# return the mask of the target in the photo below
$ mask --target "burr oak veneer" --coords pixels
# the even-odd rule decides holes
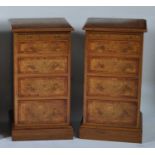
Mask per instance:
[[[121,141],[134,142],[142,142],[142,116],[140,112],[141,83],[142,64],[143,42],[143,34],[146,30],[146,21],[141,19],[111,19],[93,18],[89,18],[87,22],[84,27],[84,30],[86,30],[85,49],[85,64],[84,87],[84,104],[83,121],[80,130],[79,134],[80,138],[92,139],[107,140]]]
[[[62,18],[54,18],[52,19],[14,19],[10,20],[12,25],[13,36],[14,58],[14,123],[12,133],[13,140],[57,139],[68,139],[72,138],[73,134],[72,128],[70,124],[70,58],[71,35],[72,27]]]

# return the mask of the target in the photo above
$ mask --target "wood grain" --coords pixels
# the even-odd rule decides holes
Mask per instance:
[[[137,113],[137,105],[139,105],[135,102],[115,101],[97,100],[88,100],[87,103],[87,123],[92,123],[105,125],[110,126],[124,127],[127,126],[132,127],[130,126],[135,126],[137,122],[136,123]]]
[[[88,86],[87,93],[89,95],[94,95],[98,96],[99,95],[111,97],[126,97],[135,98],[137,97],[138,85],[137,80],[133,79],[120,78],[102,77],[88,77],[88,81],[87,88]]]
[[[19,73],[26,74],[30,73],[39,74],[58,73],[67,73],[67,66],[68,62],[67,57],[34,57],[36,58],[32,57],[23,57],[18,59],[18,67]]]
[[[132,54],[139,55],[140,44],[139,42],[131,41],[120,41],[116,40],[118,41],[109,40],[111,41],[107,40],[103,40],[97,41],[99,40],[92,41],[90,40],[88,44],[89,44],[89,49],[88,49],[90,54],[94,55],[97,54],[123,54],[121,55]]]
[[[18,112],[19,119],[18,123],[21,124],[29,124],[33,123],[38,124],[44,124],[49,123],[47,124],[54,123],[66,123],[67,119],[67,110],[66,112],[67,106],[66,108],[67,103],[63,100],[29,100],[25,101],[19,101],[19,105]]]
[[[65,19],[11,19],[13,35],[14,59],[14,122],[14,127],[12,131],[13,140],[37,139],[65,139],[72,138],[73,134],[72,129],[70,125],[70,69],[71,57],[70,53],[71,45],[71,33],[72,27],[67,23]]]
[[[54,77],[28,77],[26,78],[19,78],[18,84],[19,86],[19,97],[25,97],[25,96],[29,97],[33,96],[38,97],[49,97],[54,95],[58,95],[62,96],[67,95],[68,90],[67,89],[67,79],[63,77],[64,78]]]
[[[23,18],[20,18],[16,19],[10,19],[10,20],[12,27],[13,32],[23,32],[30,31],[34,32],[35,31],[72,31],[73,29],[70,25],[66,20],[67,19],[61,18],[27,18],[21,19]]]
[[[73,137],[73,131],[71,126],[66,126],[62,128],[56,128],[40,129],[19,129],[21,130],[13,129],[12,132],[12,136],[14,141],[20,140],[24,141],[22,140],[55,140],[68,139],[72,139]]]
[[[104,31],[121,32],[145,32],[147,27],[146,26],[146,20],[144,19],[133,19],[127,18],[129,19],[125,18],[88,18],[87,22],[86,23],[83,28],[83,29],[87,30],[100,31]]]
[[[128,74],[133,75],[133,76],[138,75],[138,70],[139,66],[137,65],[139,65],[137,59],[125,58],[127,59],[123,58],[109,57],[93,57],[95,56],[88,58],[88,72],[93,73],[111,74],[119,74],[124,75]]]
[[[84,26],[84,30],[86,30],[85,43],[85,61],[84,84],[84,100],[83,121],[80,130],[79,134],[80,138],[103,140],[113,140],[118,141],[137,142],[141,142],[142,138],[142,130],[140,112],[141,87],[142,77],[142,67],[143,45],[143,34],[146,30],[146,21],[142,19],[121,19],[89,18]]]
[[[80,138],[84,139],[97,140],[113,141],[117,141],[135,143],[142,143],[142,128],[140,125],[140,127],[135,129],[129,128],[123,128],[101,127],[103,128],[97,127],[93,128],[92,126],[82,125],[80,129]]]
[[[100,40],[115,41],[131,41],[140,42],[141,40],[141,35],[138,33],[130,33],[132,34],[128,33],[122,33],[116,32],[110,33],[107,31],[108,32],[104,31],[106,32],[102,31],[96,31],[98,32],[94,31],[87,31],[87,35],[89,40]]]

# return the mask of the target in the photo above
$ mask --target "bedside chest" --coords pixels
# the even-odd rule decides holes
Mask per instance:
[[[13,36],[14,62],[14,120],[13,125],[12,136],[13,140],[25,140],[58,139],[69,139],[73,137],[73,133],[72,128],[70,124],[70,81],[71,53],[70,49],[71,45],[71,35],[72,27],[68,24],[66,20],[62,18],[53,18],[49,19],[11,19],[10,21],[12,25]]]
[[[115,19],[89,18],[87,22],[84,27],[85,32],[86,30],[85,49],[85,63],[84,86],[84,104],[83,121],[80,130],[79,134],[80,138],[88,139],[109,140],[119,141],[136,142],[142,142],[142,116],[140,112],[140,107],[142,72],[143,38],[143,34],[146,30],[146,21],[142,19]]]

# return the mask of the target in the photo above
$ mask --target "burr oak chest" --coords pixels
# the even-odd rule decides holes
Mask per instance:
[[[70,124],[70,64],[71,54],[70,50],[71,44],[71,35],[72,27],[68,24],[66,20],[62,18],[53,18],[49,19],[11,19],[10,21],[12,26],[13,36],[13,44],[14,66],[14,119],[12,133],[13,140],[20,140],[63,139],[68,139],[72,138],[73,134],[72,128]]]
[[[146,21],[142,19],[117,19],[89,18],[84,27],[85,32],[86,30],[85,45],[85,63],[84,86],[84,100],[83,121],[81,125],[79,134],[80,138],[90,139],[109,140],[119,141],[136,142],[142,142],[142,116],[140,110],[141,87],[142,77],[142,67],[143,45],[143,34],[146,30]]]

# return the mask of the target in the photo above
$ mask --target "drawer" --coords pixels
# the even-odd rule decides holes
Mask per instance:
[[[126,75],[127,74],[138,75],[139,62],[138,59],[122,58],[106,57],[89,57],[88,60],[88,72],[93,73],[116,74],[122,74]]]
[[[99,31],[101,32],[91,32],[87,33],[87,35],[88,39],[103,40],[121,40],[132,41],[136,41],[140,42],[141,40],[141,35],[137,34],[116,34],[112,33],[114,34],[103,32]]]
[[[36,40],[37,41],[45,41],[49,40],[47,41],[58,40],[68,40],[70,36],[69,32],[22,32],[18,33],[15,33],[15,37],[16,41],[20,42],[21,41],[28,42]]]
[[[87,113],[86,115],[87,119],[87,123],[101,124],[105,124],[109,126],[114,126],[114,125],[119,127],[128,126],[135,126],[137,122],[137,108],[138,110],[137,104],[136,102],[118,101],[113,101],[99,100],[93,99],[95,100],[88,100],[87,103]]]
[[[68,39],[61,39],[61,36],[60,39],[56,39],[54,34],[34,34],[33,33],[28,35],[26,34],[16,34],[15,36],[16,48],[19,54],[67,54],[69,50],[69,38],[67,34],[66,36]],[[57,37],[59,36],[58,34]]]
[[[66,123],[67,121],[67,104],[66,100],[25,100],[27,101],[23,100],[25,101],[19,101],[18,104],[18,123],[20,124],[24,123],[23,124],[35,123],[34,124],[30,124],[32,125],[36,124],[51,123]]]
[[[21,57],[19,58],[18,59],[18,72],[21,73],[36,73],[40,74],[51,73],[67,73],[67,67],[68,62],[67,57]]]
[[[94,55],[98,54],[99,55],[107,55],[105,54],[110,55],[140,55],[140,43],[135,41],[121,40],[89,40],[88,43],[88,54]]]
[[[120,78],[102,77],[88,77],[87,94],[88,95],[112,97],[124,97],[137,98],[138,96],[138,81],[136,79],[124,78]]]
[[[67,82],[68,84],[67,78],[63,77],[22,77],[18,79],[18,89],[19,97],[46,97],[59,96],[63,96],[67,95],[67,89],[68,91]]]

